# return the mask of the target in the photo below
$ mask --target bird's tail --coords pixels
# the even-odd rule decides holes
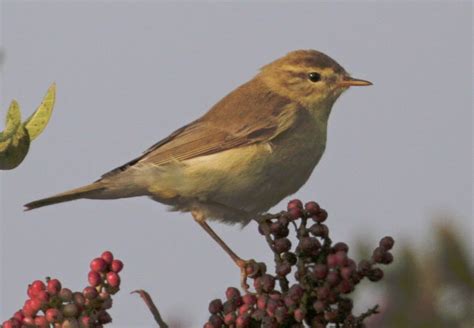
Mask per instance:
[[[64,192],[50,197],[34,201],[24,205],[26,211],[41,207],[59,203],[64,202],[70,201],[83,198],[99,198],[100,193],[106,188],[101,182],[96,182],[91,184]]]

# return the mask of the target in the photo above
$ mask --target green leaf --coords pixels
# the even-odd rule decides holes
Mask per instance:
[[[42,132],[48,123],[50,119],[53,109],[55,101],[56,89],[56,85],[54,82],[49,88],[46,93],[44,97],[42,102],[36,110],[23,124],[28,132],[30,140],[31,141],[38,137]]]
[[[6,141],[14,135],[20,126],[21,122],[21,114],[20,110],[19,105],[15,99],[11,103],[7,112],[6,119],[5,127],[4,131],[0,132],[0,145]]]
[[[15,134],[6,141],[0,144],[0,170],[9,170],[14,168],[18,166],[23,160],[26,156],[28,152],[30,144],[30,138],[28,132],[24,126],[20,126]]]

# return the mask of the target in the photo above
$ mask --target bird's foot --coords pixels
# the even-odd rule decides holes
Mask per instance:
[[[264,213],[253,219],[258,223],[261,223],[271,219],[278,218],[283,213],[283,211],[276,214],[268,213]]]
[[[258,271],[258,265],[256,261],[252,259],[248,260],[237,259],[236,263],[241,271],[240,281],[241,283],[241,287],[245,292],[246,293],[250,293],[249,290],[250,286],[248,285],[247,280],[248,277],[252,278]]]

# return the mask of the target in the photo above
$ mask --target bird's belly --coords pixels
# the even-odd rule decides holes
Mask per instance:
[[[324,152],[325,139],[307,132],[305,133],[294,133],[289,137],[276,140],[272,143],[258,144],[237,148],[206,156],[196,158],[162,168],[162,173],[157,176],[156,181],[150,188],[150,192],[160,199],[167,197],[172,198],[179,198],[181,204],[187,200],[194,202],[197,200],[203,203],[216,203],[232,209],[237,209],[252,215],[263,212],[275,205],[283,198],[294,193],[305,183]]]

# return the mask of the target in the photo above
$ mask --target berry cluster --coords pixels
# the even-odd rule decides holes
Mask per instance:
[[[348,296],[362,279],[367,278],[371,281],[379,281],[383,276],[383,271],[377,264],[389,264],[394,260],[390,250],[395,243],[392,237],[384,237],[374,251],[370,260],[362,260],[358,264],[348,256],[349,246],[344,242],[333,243],[329,237],[329,228],[324,224],[329,214],[315,202],[308,202],[304,206],[300,200],[294,200],[288,203],[287,211],[264,218],[259,222],[259,231],[264,236],[275,256],[275,275],[268,273],[265,264],[251,261],[247,267],[249,276],[253,281],[255,292],[242,295],[238,289],[229,286],[226,292],[226,300],[215,299],[209,303],[210,317],[204,328],[239,327],[303,327],[307,325],[313,327],[325,327],[331,323],[336,327],[364,327],[363,319],[377,312],[377,306],[358,316],[352,314],[353,302]],[[290,237],[290,227],[294,228],[297,243],[293,250]],[[294,279],[289,275],[293,272]]]
[[[73,292],[67,288],[63,288],[59,279],[46,278],[46,283],[38,279],[28,286],[27,293],[29,299],[25,301],[23,308],[16,312],[13,317],[2,323],[1,328],[25,328],[29,327],[48,328],[97,328],[113,321],[107,311],[112,307],[112,300],[111,296],[119,291],[120,281],[119,273],[123,267],[122,261],[115,259],[110,251],[105,251],[100,257],[93,259],[90,263],[90,271],[88,275],[89,286],[85,287],[82,292]]]

